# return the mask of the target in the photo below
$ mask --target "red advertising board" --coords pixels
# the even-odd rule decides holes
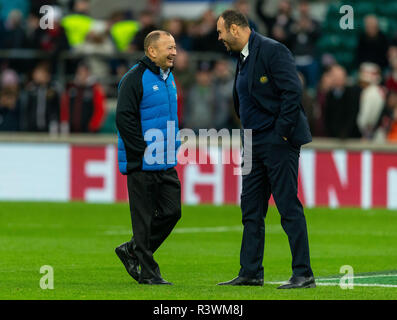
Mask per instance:
[[[329,151],[317,151],[305,148],[301,153],[299,179],[299,197],[307,207],[322,206],[339,207],[348,206],[368,208],[373,207],[382,207],[397,208],[397,153],[381,153],[365,151],[358,152],[341,150]],[[117,153],[114,145],[92,147],[70,146],[70,200],[99,201],[127,201],[126,178],[119,173],[117,165]],[[214,150],[207,152],[196,150],[196,161],[190,161],[186,164],[178,164],[177,169],[182,186],[182,201],[186,204],[210,203],[215,204],[238,204],[241,187],[241,177],[234,174],[234,170],[239,166],[232,161],[228,164],[216,163],[212,164],[210,160],[214,158],[212,154]],[[238,148],[224,151],[230,154],[228,159],[233,159],[231,153],[241,153]],[[205,164],[197,164],[200,156],[209,160]]]

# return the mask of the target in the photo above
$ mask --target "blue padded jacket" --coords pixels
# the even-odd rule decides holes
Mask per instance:
[[[118,100],[116,114],[116,123],[118,131],[118,155],[119,169],[122,174],[128,174],[133,171],[155,171],[166,170],[177,165],[176,152],[181,144],[177,137],[179,131],[177,113],[177,91],[175,81],[171,71],[165,81],[160,74],[160,69],[146,55],[124,75],[119,84]]]

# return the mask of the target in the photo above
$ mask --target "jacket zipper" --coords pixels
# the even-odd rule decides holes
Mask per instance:
[[[169,106],[170,119],[171,121],[173,120],[172,117],[171,103],[169,95],[169,87],[167,83],[168,78],[169,80],[169,74],[166,80],[162,80],[166,83],[165,84],[167,91],[168,106]]]

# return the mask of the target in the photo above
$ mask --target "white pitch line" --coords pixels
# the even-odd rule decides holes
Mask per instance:
[[[373,275],[363,276],[365,275],[359,276],[355,276],[353,277],[354,279],[367,278],[386,277],[397,277],[397,274],[382,274],[378,275]],[[318,278],[319,281],[340,280],[340,278]]]
[[[175,228],[172,233],[195,233],[208,232],[212,233],[213,232],[217,233],[218,232],[243,231],[243,227],[241,226],[221,226],[217,227],[202,227],[182,228]]]
[[[180,228],[176,228],[171,232],[174,233],[184,234],[189,233],[209,233],[230,232],[242,232],[243,230],[243,226],[219,226],[217,227],[200,227]],[[131,234],[131,230],[129,229],[127,230],[109,230],[105,231],[106,236],[107,235],[127,235]]]
[[[353,286],[366,287],[386,287],[397,288],[397,285],[385,284],[380,284],[372,283],[374,284],[358,283],[353,283]],[[321,286],[340,286],[340,283],[328,282],[318,282],[317,280],[316,285]],[[263,282],[266,284],[272,284],[279,285],[286,284],[286,282],[284,281],[282,282]],[[324,279],[317,279],[320,280],[326,280]]]
[[[397,288],[397,285],[381,284],[369,284],[357,283],[353,283],[353,288],[354,286],[369,287],[390,287]],[[316,283],[317,285],[324,286],[338,286],[341,284],[337,283],[323,283],[319,282],[321,283]]]
[[[174,229],[171,233],[195,233],[206,232],[210,233],[225,232],[243,232],[243,228],[242,224],[237,226],[227,226],[205,227],[200,227],[178,228]],[[128,229],[123,226],[114,226],[104,232],[107,235],[131,235],[131,229]],[[265,234],[283,234],[284,232],[280,224],[266,224],[265,230]],[[388,236],[395,235],[395,233],[375,232],[366,231],[364,232],[353,232],[348,233],[351,235],[357,235],[378,236]],[[331,231],[322,230],[318,231],[311,231],[310,234],[321,235],[340,235],[346,233],[335,231]],[[108,226],[103,226],[104,228],[108,228]]]

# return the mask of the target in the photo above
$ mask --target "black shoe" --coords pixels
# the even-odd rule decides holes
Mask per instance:
[[[140,272],[139,269],[139,262],[137,258],[134,253],[134,252],[129,253],[127,246],[127,242],[122,244],[115,249],[115,252],[121,261],[124,265],[127,271],[130,275],[133,278],[137,281],[139,281]]]
[[[307,288],[315,288],[316,286],[315,280],[313,276],[308,277],[300,276],[301,277],[292,276],[287,283],[282,285],[277,288],[280,289],[288,289]]]
[[[250,278],[239,276],[229,281],[225,282],[218,283],[217,285],[223,285],[242,286],[263,286],[263,279]]]
[[[162,278],[152,278],[150,279],[140,279],[139,282],[141,284],[158,285],[172,285],[172,283],[167,281]]]

